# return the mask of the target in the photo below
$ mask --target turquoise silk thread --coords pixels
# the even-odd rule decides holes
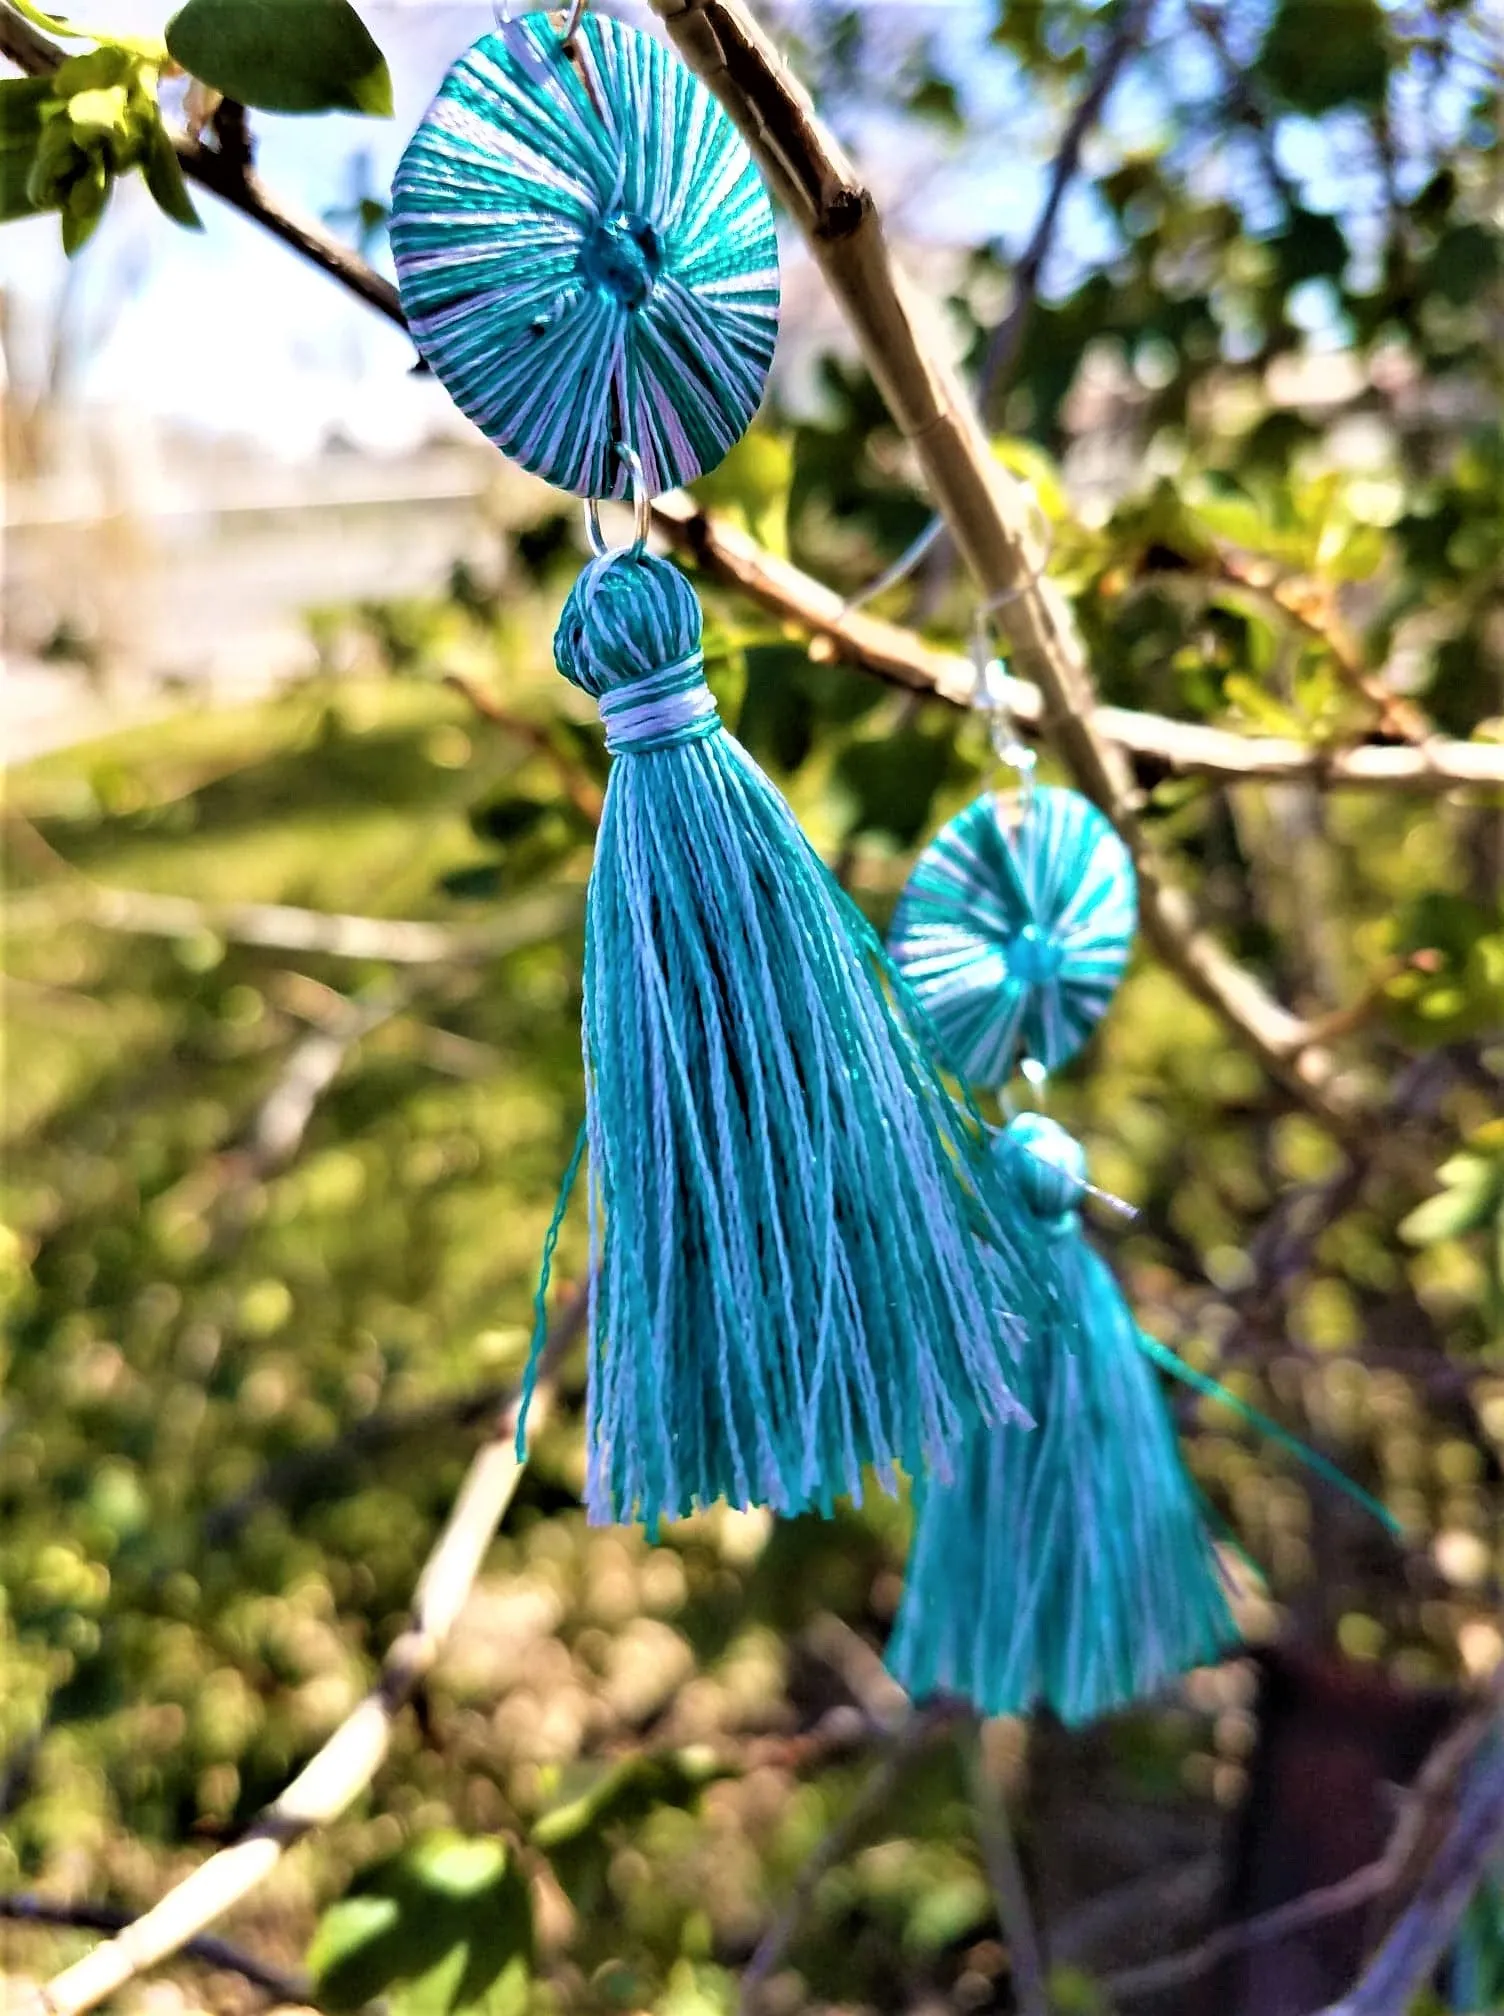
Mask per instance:
[[[555,641],[560,671],[597,700],[614,755],[587,904],[584,1035],[594,1285],[587,1404],[587,1507],[593,1520],[672,1518],[719,1499],[791,1512],[861,1493],[863,1466],[940,1467],[978,1417],[998,1424],[1021,1417],[1002,1365],[1021,1323],[1044,1324],[1049,1295],[1024,1218],[1008,1200],[976,1116],[951,1100],[925,1043],[920,1018],[873,932],[815,855],[780,795],[721,723],[704,681],[698,600],[677,568],[649,555],[616,554],[594,561],[571,590]]]
[[[1084,1193],[1084,1159],[1077,1143],[1044,1116],[1027,1113],[1009,1125],[996,1149],[1048,1238],[1076,1324],[1041,1337],[1027,1358],[1020,1393],[1038,1423],[1032,1435],[975,1433],[966,1444],[954,1482],[923,1481],[916,1486],[916,1523],[904,1595],[888,1654],[889,1669],[915,1699],[955,1692],[990,1716],[1048,1705],[1068,1724],[1080,1724],[1150,1695],[1181,1672],[1214,1658],[1238,1639],[1198,1495],[1184,1467],[1169,1414],[1136,1325],[1109,1269],[1082,1235],[1077,1208]]]
[[[931,1018],[949,1059],[968,1084],[1002,1086],[1015,1070],[1020,1048],[1050,1072],[1076,1053],[1100,1019],[1126,968],[1136,926],[1136,884],[1131,858],[1112,826],[1092,804],[1074,791],[1042,785],[1031,788],[1016,819],[1006,801],[989,792],[968,805],[924,848],[897,907],[889,940],[891,953]]]
[[[659,41],[608,17],[588,13],[566,49],[548,16],[535,13],[483,38],[455,64],[404,154],[394,182],[391,236],[403,308],[417,345],[460,408],[509,456],[558,487],[588,497],[625,496],[630,477],[615,444],[627,441],[639,459],[648,495],[657,495],[717,464],[746,428],[761,398],[777,334],[778,252],[769,201],[745,145],[718,103]]]

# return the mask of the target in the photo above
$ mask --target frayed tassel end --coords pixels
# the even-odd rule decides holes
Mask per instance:
[[[967,1442],[954,1486],[925,1482],[916,1491],[916,1527],[903,1601],[888,1654],[889,1669],[915,1699],[956,1692],[989,1716],[1048,1705],[1068,1724],[1081,1724],[1151,1695],[1179,1674],[1220,1655],[1239,1640],[1195,1487],[1183,1466],[1169,1414],[1135,1322],[1108,1267],[1083,1240],[1076,1209],[1084,1188],[1084,1160],[1076,1143],[1042,1116],[1025,1115],[1002,1136],[999,1151],[1052,1240],[1072,1323],[1036,1341],[1020,1391],[1039,1422],[1033,1435],[977,1431]]]

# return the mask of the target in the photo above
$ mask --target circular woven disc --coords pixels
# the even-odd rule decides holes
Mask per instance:
[[[1127,963],[1136,923],[1136,882],[1131,858],[1110,823],[1075,791],[1040,785],[1033,790],[1021,821],[1010,827],[1004,805],[991,793],[973,802],[947,824],[922,853],[899,901],[890,936],[890,953],[933,1021],[951,1065],[972,1084],[996,1088],[1010,1077],[1022,1052],[1053,1071],[1080,1048],[1108,1005]]]
[[[717,464],[745,430],[760,402],[775,343],[778,301],[777,247],[768,197],[743,142],[714,98],[661,42],[605,16],[587,14],[566,56],[557,24],[535,13],[482,38],[454,65],[404,153],[394,181],[391,234],[402,304],[418,347],[458,405],[507,455],[559,488],[585,496],[622,497],[630,483],[614,445],[622,440],[640,456],[649,492],[657,495]]]

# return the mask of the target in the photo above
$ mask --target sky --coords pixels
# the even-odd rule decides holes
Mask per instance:
[[[275,455],[299,458],[333,430],[374,451],[403,449],[448,419],[443,396],[432,381],[409,376],[413,353],[405,337],[242,218],[202,193],[195,198],[206,229],[190,235],[159,214],[134,176],[118,186],[103,225],[70,272],[50,216],[9,224],[0,233],[0,282],[13,302],[17,377],[33,378],[42,365],[65,291],[79,355],[70,396],[119,408],[142,408],[207,430],[254,436]],[[985,134],[1018,133],[1044,118],[1036,151],[973,142],[959,159],[930,128],[916,135],[889,118],[853,116],[865,170],[888,208],[901,205],[901,222],[922,235],[958,243],[997,233],[1022,243],[1038,204],[1049,117],[1023,99],[1006,62],[968,63],[991,18],[986,0],[868,0],[880,36],[885,13],[900,35],[936,23]],[[454,57],[494,23],[488,0],[355,0],[393,74],[395,109],[392,119],[254,117],[260,173],[287,204],[318,215],[350,200],[361,155],[370,190],[384,196],[402,148]],[[161,0],[94,0],[95,18],[123,33],[158,31],[170,10]],[[814,284],[791,247],[790,305],[812,297]],[[652,17],[640,0],[620,0],[613,10],[646,26]]]
[[[402,450],[454,419],[436,383],[409,374],[414,354],[405,336],[237,214],[200,194],[203,234],[190,234],[159,215],[134,176],[118,187],[103,225],[70,271],[50,216],[8,224],[0,232],[0,281],[10,301],[17,379],[35,383],[67,293],[67,325],[78,338],[71,398],[169,417],[205,431],[253,437],[271,454],[296,460],[334,432],[373,452]],[[1065,106],[1041,105],[1022,82],[1010,56],[987,42],[996,0],[864,0],[874,63],[887,74],[917,33],[931,33],[937,57],[958,87],[967,121],[963,136],[894,115],[858,95],[821,101],[875,193],[894,239],[962,247],[993,239],[1019,250],[1030,233]],[[490,0],[354,0],[389,62],[396,104],[392,119],[254,117],[260,173],[287,204],[319,215],[350,201],[362,155],[369,190],[384,196],[402,149],[451,61],[496,19]],[[1204,96],[1219,88],[1214,63],[1200,38],[1181,24],[1185,0],[1159,0],[1152,61],[1129,69],[1113,94],[1105,128],[1088,143],[1088,159],[1160,140],[1174,100]],[[1316,211],[1361,211],[1373,170],[1344,147],[1340,121],[1280,120],[1275,142],[1284,168]],[[1066,204],[1044,292],[1112,249],[1105,221],[1079,182]],[[800,247],[784,245],[786,322],[836,329]],[[171,8],[166,0],[80,0],[81,15],[123,32],[159,31]],[[1230,0],[1227,17],[1253,48],[1268,0]],[[1258,181],[1228,148],[1226,161],[1210,164],[1240,201]],[[1340,342],[1313,298],[1306,319],[1315,344]],[[759,0],[766,19],[799,18],[803,0]],[[612,10],[645,27],[653,21],[644,0],[612,0]],[[1445,120],[1445,107],[1433,91],[1426,116]]]

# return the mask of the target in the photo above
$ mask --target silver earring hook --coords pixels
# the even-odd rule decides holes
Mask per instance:
[[[1017,772],[1020,803],[1026,810],[1034,785],[1037,754],[1021,737],[1006,699],[1007,670],[1004,661],[994,653],[990,619],[986,609],[979,609],[974,620],[971,643],[971,654],[975,677],[972,707],[986,718],[991,746],[998,763]]]
[[[613,549],[603,534],[599,516],[600,499],[589,498],[584,501],[586,536],[593,556],[600,559],[608,555],[638,559],[644,552],[651,527],[651,501],[640,456],[625,443],[617,443],[614,451],[629,471],[634,518],[634,535],[630,545]]]

